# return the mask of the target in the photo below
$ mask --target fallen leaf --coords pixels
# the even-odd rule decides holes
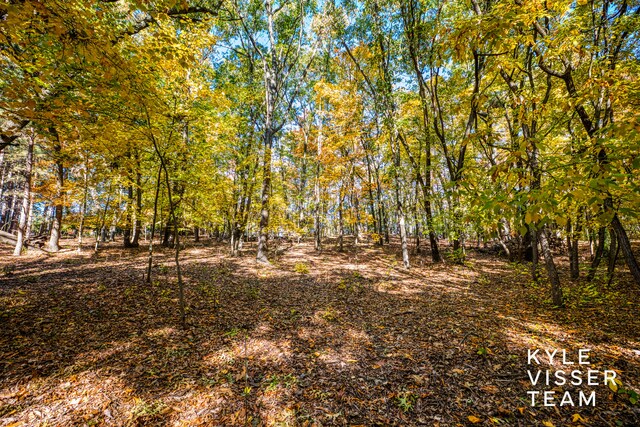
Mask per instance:
[[[572,422],[584,422],[587,420],[585,419],[577,413],[575,413],[572,417]]]
[[[491,385],[488,385],[480,387],[480,390],[490,394],[495,394],[499,392],[499,388],[497,386]]]

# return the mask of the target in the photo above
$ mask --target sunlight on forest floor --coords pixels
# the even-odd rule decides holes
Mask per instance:
[[[634,425],[640,416],[640,410],[623,395],[603,386],[596,387],[597,407],[531,407],[526,391],[533,388],[527,376],[527,349],[591,349],[592,369],[615,369],[625,388],[640,391],[640,338],[637,311],[640,295],[621,272],[611,287],[599,282],[591,292],[564,279],[568,308],[552,309],[546,284],[531,283],[527,267],[472,252],[465,265],[431,263],[427,254],[412,257],[412,269],[403,270],[396,248],[363,246],[340,253],[328,244],[320,253],[305,243],[278,247],[272,266],[256,265],[249,244],[240,258],[229,257],[225,245],[187,247],[181,255],[185,275],[188,327],[182,330],[178,321],[177,288],[171,250],[161,250],[154,259],[152,284],[143,283],[147,249],[127,250],[108,244],[96,255],[90,249],[80,254],[70,251],[55,255],[33,254],[18,259],[10,256],[10,247],[0,246],[0,323],[0,426],[89,425],[202,425],[466,425],[472,415],[489,424],[538,425],[545,421],[558,425],[582,425],[571,421],[577,412],[588,425]],[[583,387],[563,386],[562,390],[587,390]]]

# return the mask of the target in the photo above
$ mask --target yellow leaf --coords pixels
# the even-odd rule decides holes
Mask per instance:
[[[543,423],[542,424],[547,427],[555,427],[553,423],[549,421],[543,421]]]
[[[613,381],[609,381],[608,384],[608,386],[614,393],[618,391],[618,384],[615,384],[617,383]]]
[[[572,422],[585,422],[586,420],[577,413],[575,413],[572,417]]]
[[[482,421],[481,419],[475,416],[471,415],[472,416],[468,416],[468,420],[472,423],[474,424],[479,423]]]

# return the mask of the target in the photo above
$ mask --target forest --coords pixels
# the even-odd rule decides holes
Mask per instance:
[[[0,0],[0,426],[462,426],[469,425],[558,426],[640,426],[640,112],[640,0]]]

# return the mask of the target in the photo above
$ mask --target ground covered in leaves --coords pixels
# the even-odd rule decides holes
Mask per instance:
[[[71,249],[55,255],[36,253],[13,259],[10,247],[0,245],[0,426],[161,426],[385,426],[389,425],[640,426],[640,407],[634,402],[640,389],[640,321],[637,310],[640,293],[622,272],[609,285],[600,277],[591,285],[563,280],[568,303],[565,309],[552,308],[545,283],[531,283],[527,265],[513,264],[497,257],[471,252],[466,264],[432,264],[426,255],[415,256],[412,270],[403,270],[396,249],[364,245],[338,253],[331,244],[319,254],[308,244],[282,244],[272,266],[256,265],[249,245],[242,257],[231,258],[225,245],[210,242],[187,247],[182,253],[189,324],[183,329],[179,322],[175,272],[170,249],[155,256],[152,284],[143,281],[147,249],[125,250],[114,244],[78,254]],[[614,386],[532,385],[526,370],[614,369],[621,383]],[[541,366],[527,365],[528,349],[567,349],[567,360],[577,362],[577,350],[590,348],[590,366],[565,366],[541,356]],[[531,406],[528,390],[553,390],[558,404],[568,390],[576,406]],[[579,406],[579,391],[596,392],[596,406]]]

